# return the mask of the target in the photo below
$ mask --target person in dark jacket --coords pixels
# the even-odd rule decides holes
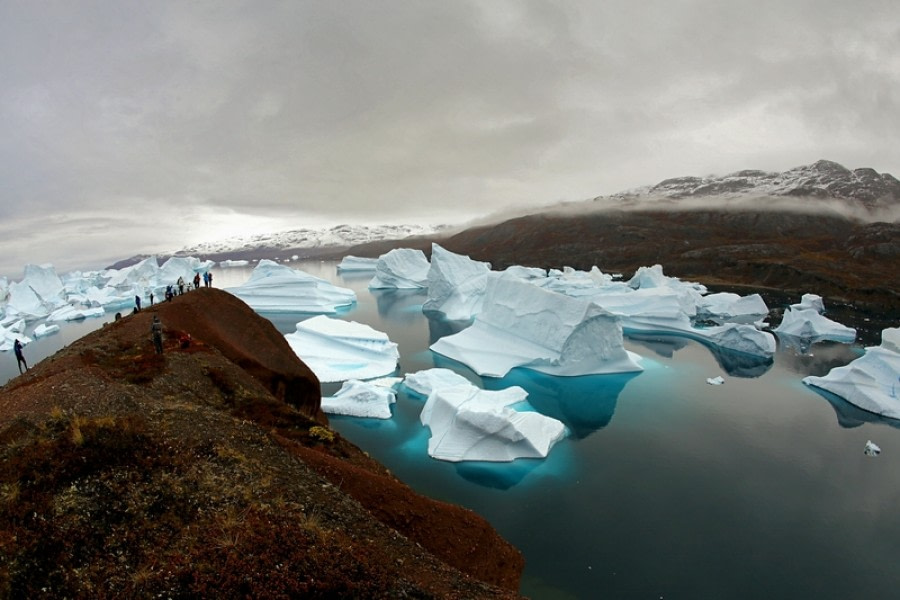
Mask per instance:
[[[22,350],[23,347],[20,340],[16,339],[14,343],[14,351],[19,369],[20,373],[24,373],[22,368],[24,364],[24,370],[27,371],[28,370],[28,366],[24,357]]]

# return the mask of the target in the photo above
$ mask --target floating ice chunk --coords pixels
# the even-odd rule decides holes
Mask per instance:
[[[334,313],[340,308],[352,305],[356,300],[356,295],[352,290],[336,286],[325,280],[270,260],[261,260],[255,268],[247,282],[241,286],[229,288],[225,290],[240,298],[256,311],[273,313],[294,312],[323,313]]]
[[[573,376],[592,374],[640,371],[638,356],[624,349],[622,329],[619,319],[591,302],[548,291],[517,279],[493,274],[488,279],[483,309],[471,326],[453,335],[441,338],[431,346],[431,350],[464,363],[480,375],[502,377],[514,367],[525,367],[552,375]]]
[[[802,380],[805,384],[821,388],[837,395],[864,410],[895,419],[900,419],[900,352],[897,351],[900,328],[889,328],[882,331],[882,342],[880,346],[866,348],[865,354],[847,365],[834,368],[825,376],[807,376]]]
[[[864,449],[864,454],[868,456],[876,456],[880,454],[882,449],[870,440],[867,440]]]
[[[468,461],[510,462],[518,458],[545,458],[553,445],[566,436],[566,429],[562,422],[535,412],[518,412],[508,406],[527,398],[527,392],[517,386],[497,391],[482,390],[470,384],[435,389],[429,397],[421,414],[422,421],[431,431],[427,452],[434,458],[451,462]]]
[[[250,264],[248,260],[233,260],[227,259],[219,262],[219,266],[223,268],[240,267],[247,266]]]
[[[706,295],[700,300],[697,311],[698,315],[709,315],[727,319],[740,318],[757,318],[768,314],[768,308],[765,302],[759,294],[753,294],[745,296],[727,292]]]
[[[706,379],[706,383],[712,385],[716,385],[716,386],[724,384],[725,381],[723,377],[719,376],[718,376],[714,378],[708,378]]]
[[[56,333],[60,330],[60,326],[55,324],[49,324],[43,323],[34,328],[33,334],[35,338],[45,337]]]
[[[772,334],[758,330],[753,325],[729,323],[721,326],[699,329],[693,329],[693,335],[699,337],[712,345],[729,350],[755,356],[770,357],[774,355],[777,347],[775,339]]]
[[[358,257],[350,255],[346,255],[337,266],[337,271],[372,271],[376,270],[378,258]]]
[[[396,400],[396,392],[390,387],[373,382],[365,382],[353,379],[344,382],[340,390],[333,397],[323,397],[321,403],[322,410],[327,413],[370,418],[388,419],[392,417],[390,407]]]
[[[5,352],[13,350],[15,340],[18,339],[23,346],[30,344],[32,339],[22,334],[22,333],[0,327],[0,351]]]
[[[103,307],[87,308],[81,308],[69,305],[58,309],[53,312],[47,317],[47,321],[55,322],[81,320],[87,318],[101,317],[105,315],[105,311]]]
[[[811,309],[821,314],[825,312],[824,303],[821,296],[814,294],[803,294],[800,303],[791,305],[791,309]]]
[[[39,297],[49,306],[59,306],[65,302],[64,287],[62,281],[55,271],[51,264],[41,265],[27,264],[24,269],[24,277],[21,283],[30,286]]]
[[[10,284],[6,310],[7,313],[21,316],[28,320],[34,320],[46,317],[54,307],[48,306],[34,290],[28,284],[23,281]]]
[[[526,267],[517,265],[513,265],[505,269],[502,273],[509,276],[519,278],[525,280],[539,280],[547,278],[547,272],[545,269],[534,267]]]
[[[668,287],[633,290],[621,285],[616,285],[601,289],[598,294],[590,297],[592,301],[609,312],[621,318],[625,330],[638,332],[689,333],[693,329],[689,313],[684,310],[681,294]]]
[[[427,282],[430,265],[426,256],[421,250],[404,248],[397,248],[379,257],[376,266],[376,274],[367,286],[371,289],[395,288],[402,289],[421,289],[427,287]]]
[[[850,343],[856,339],[856,330],[831,320],[821,314],[815,308],[788,308],[784,313],[781,324],[775,329],[775,333],[806,339],[827,340]]]
[[[200,260],[195,257],[171,257],[161,266],[156,277],[156,286],[165,286],[170,284],[175,285],[180,277],[186,285],[191,283],[196,273],[201,272]]]
[[[420,395],[427,397],[436,389],[461,385],[470,384],[470,381],[461,375],[449,369],[443,368],[431,368],[412,373],[406,375],[403,381],[404,385]]]
[[[433,242],[430,267],[427,278],[428,298],[422,307],[424,311],[441,313],[449,320],[467,320],[481,312],[490,267],[489,263],[472,260],[468,257],[450,252]]]
[[[881,347],[887,350],[900,354],[900,328],[887,328],[882,331],[882,340]]]
[[[159,269],[157,259],[154,255],[134,265],[117,270],[111,270],[107,272],[108,279],[106,286],[131,291],[136,286],[147,288],[157,285],[157,280]]]
[[[377,331],[367,325],[350,321],[344,321],[319,315],[296,324],[296,331],[285,336],[292,349],[313,371],[321,382],[333,382],[354,379],[369,379],[393,373],[397,367],[399,354],[396,343],[390,341],[385,333]]]

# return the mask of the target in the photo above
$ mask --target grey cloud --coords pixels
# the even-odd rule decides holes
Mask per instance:
[[[358,218],[383,221],[478,216],[494,206],[531,205],[591,197],[684,174],[726,172],[743,168],[785,169],[821,158],[896,172],[897,153],[889,141],[900,139],[900,118],[896,110],[900,80],[900,31],[893,2],[868,0],[851,4],[810,0],[764,1],[752,5],[701,0],[670,2],[500,2],[348,2],[156,2],[2,3],[0,18],[0,219],[34,219],[46,214],[103,214],[125,206],[148,211],[165,224],[220,211],[297,220]]]

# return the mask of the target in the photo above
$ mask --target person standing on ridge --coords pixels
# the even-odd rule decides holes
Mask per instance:
[[[151,325],[151,333],[156,352],[158,354],[163,354],[162,333],[162,326],[158,315],[154,315]]]
[[[194,288],[195,290],[199,289],[200,285],[200,274],[196,272],[193,280]]]
[[[135,312],[140,312],[141,308],[141,299],[139,295],[135,295]]]
[[[14,343],[14,353],[16,357],[20,373],[21,374],[23,373],[22,366],[24,365],[26,371],[28,370],[28,366],[23,354],[22,349],[23,347],[19,339],[16,339]]]

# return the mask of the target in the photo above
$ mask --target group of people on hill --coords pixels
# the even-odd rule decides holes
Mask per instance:
[[[179,295],[190,289],[199,289],[201,284],[201,273],[196,273],[191,283],[186,285],[184,278],[180,276],[175,285],[166,285],[165,300],[171,301],[177,293]],[[158,315],[154,315],[151,325],[151,336],[157,354],[163,353],[162,336],[162,326]],[[13,348],[20,374],[29,369],[23,353],[23,346],[20,340],[16,339]],[[202,282],[205,288],[212,287],[213,276],[211,272],[207,271],[202,274]],[[139,313],[142,308],[142,299],[140,295],[135,295],[134,302],[134,312]],[[151,290],[149,294],[150,306],[154,305],[155,294]],[[121,313],[117,313],[115,321],[121,319]]]
[[[186,284],[183,277],[179,277],[176,284],[167,285],[164,294],[165,301],[171,301],[177,295],[183,294],[185,290],[200,289],[201,277],[200,273],[196,273],[191,284]],[[213,274],[207,271],[202,274],[202,280],[204,287],[212,287]],[[134,304],[134,312],[136,313],[141,311],[142,300],[140,295],[135,295]],[[149,294],[150,305],[153,307],[155,296],[152,291]]]

